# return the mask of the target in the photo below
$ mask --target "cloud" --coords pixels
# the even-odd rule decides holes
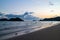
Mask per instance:
[[[0,12],[0,16],[4,15],[2,14],[4,13]]]
[[[0,19],[3,18],[7,18],[4,13],[0,12]]]
[[[25,12],[24,14],[20,15],[8,14],[4,15],[9,18],[13,18],[17,17],[21,18],[25,20],[37,20],[41,19],[30,14],[32,14],[35,12]]]

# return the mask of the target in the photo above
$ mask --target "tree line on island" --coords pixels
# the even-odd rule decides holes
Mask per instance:
[[[15,18],[11,18],[9,19],[5,18],[1,18],[0,21],[25,21],[22,19],[17,17]],[[39,21],[60,21],[60,17],[55,17],[53,18],[45,18],[42,20],[40,19]],[[35,21],[37,20],[33,20],[31,21]]]

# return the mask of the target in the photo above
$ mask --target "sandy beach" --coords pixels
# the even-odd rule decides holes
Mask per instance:
[[[60,24],[47,28],[34,32],[20,36],[16,37],[14,37],[6,40],[60,40]]]

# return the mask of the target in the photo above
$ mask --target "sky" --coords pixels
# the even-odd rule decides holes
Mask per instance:
[[[25,12],[35,12],[31,15],[41,18],[48,18],[58,16],[60,16],[60,10],[59,12],[60,8],[60,0],[0,0],[0,12],[7,14],[18,14],[19,15],[24,13]]]

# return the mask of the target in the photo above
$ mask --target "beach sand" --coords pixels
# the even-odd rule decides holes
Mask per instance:
[[[60,24],[47,28],[34,32],[20,36],[16,37],[14,37],[6,40],[60,40]]]

